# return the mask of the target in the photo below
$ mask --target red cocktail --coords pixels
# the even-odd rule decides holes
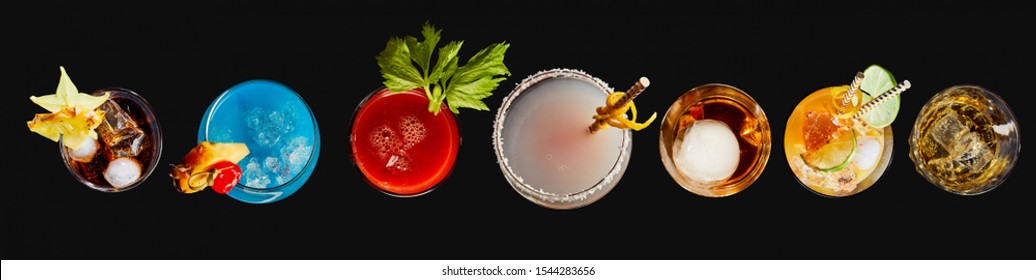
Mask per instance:
[[[460,134],[456,119],[444,102],[437,115],[428,111],[429,102],[422,88],[393,94],[385,88],[379,88],[364,99],[357,108],[354,115],[350,137],[351,146],[354,163],[370,184],[377,189],[391,195],[402,196],[416,196],[430,191],[449,175],[454,165],[460,147]]]
[[[442,182],[451,172],[458,153],[460,142],[459,128],[454,115],[461,107],[486,111],[490,110],[481,100],[491,95],[494,88],[510,74],[503,62],[503,54],[510,45],[503,43],[493,44],[479,52],[462,65],[458,56],[461,41],[451,41],[436,51],[442,31],[427,23],[421,29],[423,41],[411,36],[390,38],[385,48],[376,58],[385,87],[374,91],[361,102],[354,113],[350,139],[354,163],[370,185],[387,194],[406,197],[424,194]]]

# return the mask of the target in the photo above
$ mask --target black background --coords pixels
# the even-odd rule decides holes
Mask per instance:
[[[1033,259],[1036,246],[1032,224],[1034,188],[1024,177],[1033,170],[1023,151],[1011,177],[996,190],[974,197],[956,196],[931,185],[917,174],[908,155],[908,136],[919,108],[936,92],[958,83],[986,86],[1011,103],[1024,132],[1032,117],[1024,101],[1032,93],[1033,29],[1031,4],[971,3],[901,3],[894,1],[771,3],[641,2],[618,3],[534,1],[515,4],[475,1],[452,3],[383,3],[240,1],[216,3],[37,3],[32,7],[5,7],[4,44],[15,49],[6,56],[3,116],[9,160],[4,163],[2,259],[559,259],[945,259]],[[642,111],[663,113],[682,92],[704,83],[719,82],[742,88],[759,102],[770,120],[773,149],[765,171],[755,184],[737,195],[719,199],[699,197],[681,188],[670,178],[659,160],[657,123],[635,134],[632,161],[620,184],[599,202],[568,212],[541,208],[519,196],[504,180],[492,151],[491,124],[503,97],[525,76],[556,67],[582,69],[621,90],[643,75],[653,84],[636,102]],[[459,117],[463,141],[455,171],[439,189],[420,197],[403,199],[386,196],[366,185],[350,161],[348,143],[349,119],[359,100],[382,82],[374,58],[390,36],[417,35],[426,19],[444,30],[444,40],[463,40],[462,61],[492,42],[511,42],[505,61],[513,74],[486,102],[493,111],[463,110]],[[300,92],[316,114],[323,138],[320,161],[308,183],[292,197],[269,205],[251,205],[207,191],[189,196],[176,192],[166,174],[195,143],[197,127],[205,108],[218,94],[237,83],[258,78],[277,80]],[[794,180],[782,149],[785,123],[793,107],[807,94],[822,87],[845,84],[870,64],[879,64],[914,85],[905,95],[894,127],[895,153],[891,166],[875,186],[853,197],[830,199],[813,194]],[[118,195],[98,192],[77,183],[62,165],[56,144],[28,131],[23,123],[43,111],[26,97],[54,93],[60,66],[64,66],[81,92],[118,85],[136,91],[150,101],[166,134],[160,165],[142,186]]]

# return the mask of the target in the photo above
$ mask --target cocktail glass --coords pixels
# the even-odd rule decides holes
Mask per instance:
[[[310,108],[300,95],[283,84],[267,80],[251,80],[235,85],[221,94],[206,110],[199,128],[198,141],[245,143],[251,152],[239,162],[243,175],[238,183],[227,194],[240,201],[258,204],[275,202],[294,194],[308,179],[316,166],[320,149],[320,137],[318,125]]]
[[[625,171],[628,164],[632,147],[632,133],[627,129],[605,128],[592,134],[588,133],[588,125],[594,122],[595,110],[613,90],[603,81],[578,70],[556,69],[537,73],[525,79],[504,99],[494,123],[493,142],[499,165],[507,181],[520,195],[541,206],[554,209],[571,209],[586,206],[598,200],[614,188]]]
[[[952,193],[963,195],[975,195],[987,192],[997,187],[1005,181],[1016,162],[1020,151],[1020,135],[1016,119],[1008,104],[996,94],[981,87],[970,85],[961,85],[945,89],[932,97],[922,108],[916,119],[910,138],[910,157],[916,167],[917,172],[934,185]]]
[[[97,143],[90,140],[85,145],[97,145],[97,151],[88,162],[76,160],[72,150],[64,146],[63,139],[58,141],[60,152],[67,168],[79,182],[93,189],[104,192],[121,192],[129,190],[137,186],[147,178],[158,164],[162,150],[162,130],[151,106],[145,99],[133,91],[122,88],[107,88],[91,92],[92,96],[101,96],[108,92],[109,98],[100,108],[105,114],[103,122],[96,130],[98,134]]]
[[[369,94],[359,104],[353,114],[350,141],[353,162],[370,186],[386,194],[399,197],[411,197],[423,195],[433,190],[443,182],[452,172],[459,151],[461,140],[460,131],[457,120],[443,102],[437,115],[428,111],[428,100],[422,89],[393,93],[382,86]]]
[[[660,127],[659,148],[664,166],[674,180],[690,192],[707,197],[721,197],[736,194],[749,186],[760,176],[768,160],[771,142],[769,123],[761,107],[748,94],[737,88],[723,84],[706,84],[687,91],[672,104],[664,116]]]
[[[836,86],[823,88],[812,93],[802,100],[793,111],[786,126],[784,144],[787,160],[797,180],[803,185],[817,194],[832,197],[842,197],[852,195],[867,189],[879,179],[890,163],[893,146],[893,134],[891,125],[887,125],[879,130],[861,120],[862,115],[884,102],[893,102],[898,95],[910,86],[908,81],[870,100],[858,90],[864,73],[859,73],[852,86]]]

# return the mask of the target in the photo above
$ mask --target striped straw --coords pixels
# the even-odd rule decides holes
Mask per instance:
[[[858,72],[854,78],[848,90],[841,101],[840,105],[844,108],[851,105],[852,98],[856,96],[856,92],[859,90],[860,84],[864,78],[864,74],[862,72]]]
[[[899,95],[903,92],[911,87],[909,80],[904,80],[903,82],[877,97],[870,101],[865,104],[863,104],[853,117],[854,119],[858,119],[881,104]]]

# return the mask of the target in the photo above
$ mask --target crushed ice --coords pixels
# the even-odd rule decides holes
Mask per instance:
[[[265,188],[271,183],[275,181],[277,185],[281,185],[289,181],[304,169],[312,153],[312,147],[308,138],[304,136],[297,136],[289,141],[279,149],[275,156],[268,156],[261,160],[255,157],[251,158],[245,169],[243,176],[247,186],[255,188]]]

